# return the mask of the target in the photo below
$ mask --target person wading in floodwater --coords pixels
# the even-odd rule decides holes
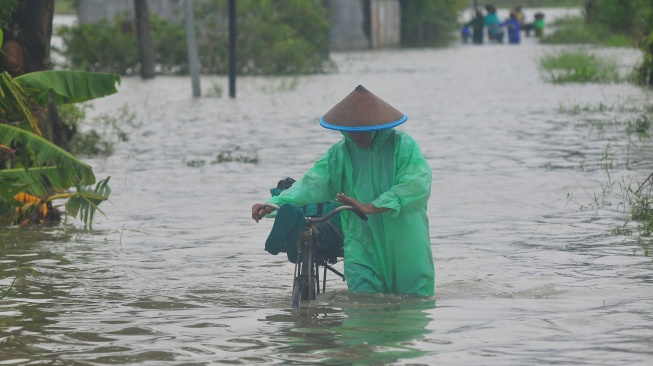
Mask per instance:
[[[267,202],[281,206],[289,204],[297,207],[336,199],[340,204],[352,206],[370,216],[368,221],[361,220],[351,211],[342,212],[341,217],[344,240],[344,271],[349,290],[353,292],[411,294],[431,297],[434,293],[434,266],[430,243],[429,226],[426,211],[431,189],[431,170],[415,140],[407,134],[393,128],[407,121],[408,117],[360,85],[319,120],[323,127],[341,132],[344,137],[330,148],[302,177],[289,188]],[[257,222],[272,210],[257,203],[252,206],[252,218]]]

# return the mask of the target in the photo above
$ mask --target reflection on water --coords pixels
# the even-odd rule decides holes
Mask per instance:
[[[388,364],[402,359],[407,360],[428,354],[414,345],[429,333],[427,326],[431,320],[427,312],[435,310],[435,302],[431,300],[405,299],[389,296],[349,295],[346,306],[340,309],[317,306],[304,308],[292,314],[267,316],[265,321],[285,324],[278,335],[285,345],[280,348],[277,357],[287,361],[324,363],[329,364]]]
[[[347,316],[342,325],[333,329],[337,335],[336,339],[342,342],[346,347],[338,351],[339,355],[334,355],[329,358],[345,363],[349,362],[361,364],[386,364],[401,359],[405,360],[426,354],[414,346],[414,342],[418,341],[430,332],[426,328],[430,320],[427,315],[429,310],[435,309],[435,303],[426,301],[393,305],[352,307],[342,309]]]
[[[111,157],[87,159],[100,179],[111,175],[112,197],[91,231],[83,231],[73,219],[63,227],[34,230],[0,229],[0,288],[10,285],[19,267],[33,267],[40,275],[18,278],[13,295],[0,302],[0,364],[98,364],[175,365],[307,363],[517,365],[544,364],[647,365],[652,357],[653,263],[646,257],[631,254],[634,246],[610,234],[608,229],[622,224],[625,213],[611,206],[583,211],[566,199],[570,192],[579,203],[588,204],[607,179],[600,158],[607,144],[624,151],[630,147],[577,123],[573,116],[560,112],[560,106],[611,104],[624,100],[642,104],[647,95],[631,85],[549,85],[540,80],[537,64],[538,57],[558,47],[540,45],[534,38],[525,38],[522,45],[462,45],[436,50],[386,50],[333,54],[340,68],[337,74],[293,77],[239,77],[237,98],[191,98],[191,83],[187,78],[161,77],[146,81],[125,77],[118,94],[96,101],[92,114],[114,112],[126,104],[144,123]],[[433,302],[389,296],[356,297],[348,294],[344,283],[333,275],[318,302],[293,314],[290,304],[293,267],[284,256],[271,256],[263,249],[272,221],[252,222],[249,211],[252,203],[269,197],[269,188],[287,176],[298,177],[342,135],[319,128],[317,119],[360,83],[409,116],[402,128],[416,138],[434,172],[428,215],[436,269],[436,308]],[[221,151],[237,151],[259,154],[259,164],[232,162],[209,165]],[[650,174],[648,167],[616,161],[610,177],[639,177],[640,181]],[[630,162],[649,162],[650,141],[637,141],[642,150],[630,150]],[[626,66],[638,61],[637,50],[609,50]],[[227,85],[225,77],[204,77],[201,85]],[[187,165],[190,160],[206,160],[203,166]]]

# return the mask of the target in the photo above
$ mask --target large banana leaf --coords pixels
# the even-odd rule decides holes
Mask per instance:
[[[45,71],[33,72],[16,77],[14,80],[20,84],[40,90],[44,95],[48,93],[51,95],[53,101],[56,105],[83,102],[113,94],[117,92],[116,83],[120,85],[121,80],[120,75],[114,74],[89,72],[79,71],[49,70]]]
[[[90,166],[82,162],[66,151],[60,148],[51,142],[26,130],[0,123],[0,144],[22,148],[33,153],[33,156],[40,167],[25,168],[0,170],[0,177],[13,178],[24,184],[30,184],[26,192],[36,196],[47,196],[50,188],[60,191],[79,185],[90,185],[95,183],[95,177]]]

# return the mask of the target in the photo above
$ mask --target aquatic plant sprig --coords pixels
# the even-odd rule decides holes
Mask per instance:
[[[224,150],[219,152],[215,158],[215,159],[209,162],[210,165],[214,165],[219,164],[233,162],[251,164],[258,164],[259,160],[257,151],[250,152],[240,151],[238,147],[233,150]],[[197,158],[196,159],[184,160],[183,162],[189,167],[202,167],[206,165],[206,159]]]
[[[646,179],[640,182],[635,175],[622,176],[621,179],[614,180],[612,171],[618,166],[640,171],[644,169],[653,170],[653,163],[645,161],[636,165],[631,162],[631,155],[638,151],[643,153],[637,155],[642,159],[647,156],[643,151],[650,148],[651,132],[653,117],[653,109],[650,102],[640,103],[632,101],[627,103],[588,105],[582,106],[560,107],[559,112],[570,114],[582,122],[576,125],[599,128],[605,138],[605,126],[614,126],[610,140],[599,158],[600,162],[599,167],[606,172],[607,182],[602,184],[599,191],[585,187],[581,187],[591,201],[590,205],[580,202],[570,193],[566,194],[568,201],[577,204],[582,209],[590,208],[597,210],[610,206],[629,215],[623,225],[611,229],[610,233],[615,236],[635,237],[631,239],[627,238],[621,242],[636,244],[633,254],[640,252],[647,256],[651,255],[653,247],[653,173],[648,174]],[[619,144],[623,146],[624,136],[626,141],[625,148],[619,149],[613,148]],[[620,159],[624,164],[616,164]],[[622,154],[627,156],[621,159]]]
[[[38,277],[38,273],[34,268],[25,266],[16,268],[16,274],[13,280],[8,287],[4,290],[0,289],[0,300],[10,296],[13,291],[14,286],[18,280],[24,278],[30,273],[33,277]]]
[[[255,151],[253,154],[239,153],[235,153],[231,151],[221,151],[216,157],[216,159],[210,162],[212,165],[217,164],[228,162],[238,162],[254,164],[258,164],[258,155]]]

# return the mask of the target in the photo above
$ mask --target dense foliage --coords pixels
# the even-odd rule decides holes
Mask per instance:
[[[328,16],[325,8],[320,2],[309,0],[288,0],[284,1],[262,0],[242,0],[237,2],[237,71],[246,74],[294,74],[317,73],[325,71],[331,66],[328,57]],[[199,33],[200,61],[205,72],[212,73],[225,73],[227,65],[228,42],[227,0],[212,0],[196,4],[196,19]]]
[[[593,25],[601,25],[608,28],[611,32],[625,34],[634,38],[644,54],[643,62],[638,68],[639,77],[641,82],[653,85],[653,0],[585,0],[585,17],[588,24]]]
[[[18,5],[18,0],[0,0],[0,45],[1,47],[4,39],[4,29],[7,25],[11,18],[11,16]]]
[[[0,30],[5,27],[10,20],[12,15],[14,11],[18,5],[18,0],[0,0]]]
[[[457,28],[458,15],[462,9],[464,9],[468,2],[464,0],[401,0],[401,42],[403,46],[411,47],[422,46],[436,46],[445,44],[457,35],[452,31]]]
[[[638,68],[638,75],[641,83],[646,83],[651,86],[653,86],[653,0],[641,0],[641,6],[636,18],[638,24],[640,41],[639,44],[640,48],[643,52],[643,60],[641,64]]]
[[[560,19],[555,22],[555,32],[542,38],[542,42],[552,44],[598,44],[615,47],[639,47],[643,53],[642,62],[637,66],[636,73],[637,81],[641,84],[653,85],[653,0],[584,0],[584,16]]]
[[[639,25],[635,21],[640,10],[641,0],[592,0],[586,2],[585,8],[586,20],[589,24],[598,23],[605,25],[613,31],[628,34],[636,34]]]
[[[556,30],[552,33],[545,35],[541,40],[542,43],[551,44],[598,44],[610,47],[634,47],[636,43],[636,38],[631,35],[615,32],[605,25],[600,23],[596,23],[588,24],[583,16],[577,17],[568,17],[555,20],[552,25]]]
[[[293,74],[316,73],[328,70],[332,65],[328,58],[328,19],[324,5],[312,0],[239,0],[237,4],[237,71],[242,74]],[[112,22],[104,20],[95,23],[60,27],[55,32],[63,38],[63,50],[58,50],[70,63],[67,67],[92,71],[100,71],[124,74],[136,73],[138,68],[135,27],[123,16]],[[228,38],[227,0],[210,0],[194,3],[194,13],[201,71],[210,74],[223,74],[227,72]],[[186,73],[188,69],[184,24],[161,19],[151,15],[150,19],[155,53],[155,63],[161,73]]]
[[[62,37],[63,49],[53,48],[54,52],[61,53],[67,61],[62,67],[87,71],[126,74],[137,73],[139,61],[136,39],[135,26],[123,16],[118,16],[114,22],[103,20],[88,24],[65,26],[56,27],[55,33]],[[185,41],[186,37],[182,26],[174,24],[169,21],[152,16],[150,22],[155,53],[155,63],[161,66],[175,68],[167,71],[184,72],[188,70]]]

